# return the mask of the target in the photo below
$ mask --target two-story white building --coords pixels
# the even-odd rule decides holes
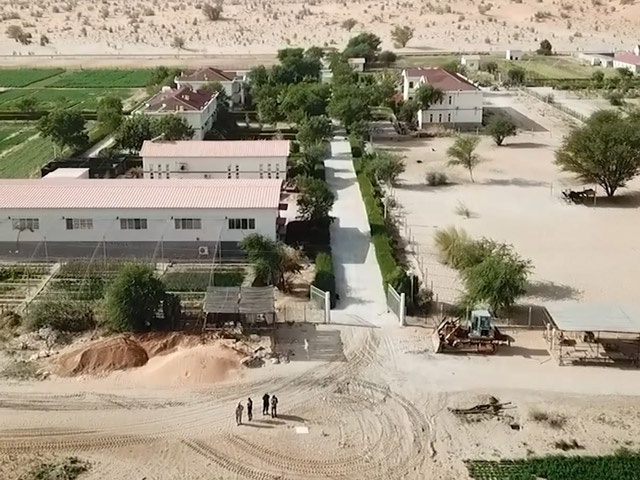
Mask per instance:
[[[225,91],[231,102],[231,106],[240,105],[244,105],[245,97],[244,85],[247,80],[245,72],[235,72],[225,71],[211,67],[204,67],[194,70],[184,71],[174,80],[178,88],[187,87],[194,89],[200,89],[210,83],[219,83],[223,86]]]
[[[286,179],[287,161],[290,151],[290,140],[248,140],[226,141],[182,141],[168,142],[157,139],[144,142],[140,155],[143,160],[144,179],[192,178],[213,179]]]
[[[258,233],[272,239],[276,239],[281,193],[281,180],[184,180],[174,179],[161,182],[136,179],[61,179],[0,180],[0,258],[36,260],[100,255],[105,257],[144,258],[167,261],[173,259],[207,259],[242,256],[237,244],[248,234]]]
[[[163,87],[162,91],[150,99],[139,109],[135,112],[152,116],[177,115],[185,119],[189,125],[194,128],[194,140],[202,140],[207,132],[211,129],[216,119],[217,109],[217,105],[216,101],[217,93],[213,93],[200,90],[195,90],[187,86],[176,89],[172,89],[169,87]]]
[[[443,92],[442,100],[432,105],[427,109],[418,111],[418,124],[420,128],[424,128],[431,124],[442,124],[454,126],[470,126],[482,124],[483,114],[483,92],[470,82],[460,75],[441,68],[409,68],[402,71],[403,88],[402,93],[405,101],[414,99],[414,95],[417,88],[425,84],[431,85]]]
[[[632,52],[620,52],[615,54],[613,58],[613,68],[622,68],[630,71],[635,74],[640,73],[640,46],[636,45]]]

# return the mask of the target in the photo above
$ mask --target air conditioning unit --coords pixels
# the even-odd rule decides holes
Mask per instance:
[[[206,179],[210,179],[211,178],[210,174],[204,174],[204,178]]]
[[[208,256],[209,254],[209,247],[207,246],[199,246],[198,249],[198,254],[202,256]]]
[[[179,169],[180,171],[184,171],[188,170],[188,165],[185,163],[180,163],[179,165]]]

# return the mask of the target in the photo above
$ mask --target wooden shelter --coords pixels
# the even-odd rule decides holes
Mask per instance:
[[[238,325],[254,327],[266,327],[275,325],[275,295],[273,287],[209,287],[206,292],[203,305],[203,311],[205,315],[203,330],[210,330]]]

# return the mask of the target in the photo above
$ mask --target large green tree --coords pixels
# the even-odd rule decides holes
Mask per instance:
[[[335,196],[329,189],[325,181],[315,178],[306,177],[298,180],[299,193],[297,202],[299,217],[301,220],[308,221],[315,223],[322,223],[329,220],[329,216],[335,200]]]
[[[510,136],[515,136],[517,133],[517,128],[511,119],[502,115],[495,115],[490,121],[488,127],[488,132],[492,137],[496,145],[501,146],[506,138]]]
[[[391,36],[394,42],[394,46],[397,48],[404,48],[407,44],[414,36],[414,29],[409,26],[402,26],[396,25],[392,31]]]
[[[100,99],[97,108],[97,119],[98,123],[109,131],[113,131],[117,129],[122,122],[124,117],[123,112],[123,105],[121,100],[116,97],[108,96]]]
[[[381,39],[376,35],[368,32],[364,32],[350,39],[343,53],[346,58],[364,58],[369,63],[375,60],[380,51]]]
[[[474,182],[473,171],[476,166],[480,163],[480,158],[475,152],[475,151],[481,139],[477,136],[467,135],[459,135],[455,140],[453,145],[448,148],[446,153],[449,158],[448,165],[451,166],[461,166],[468,170],[472,182]]]
[[[116,146],[121,149],[131,152],[139,152],[145,140],[149,140],[153,138],[154,132],[152,119],[148,116],[143,114],[134,114],[124,119],[114,136]]]
[[[398,177],[405,171],[406,165],[402,156],[385,150],[376,150],[375,152],[365,155],[364,160],[367,166],[367,171],[373,180],[383,183],[394,185],[397,181]]]
[[[330,119],[325,116],[312,116],[310,117],[305,117],[299,125],[298,130],[297,138],[300,143],[305,146],[308,146],[329,140],[333,137],[333,125]]]
[[[570,134],[566,136],[561,146],[556,153],[556,164],[564,171],[573,173],[582,181],[586,183],[594,183],[602,187],[608,196],[613,196],[619,188],[624,187],[626,183],[640,174],[640,120],[637,115],[632,114],[627,116],[615,111],[600,111],[593,114],[582,127],[573,130]]]
[[[443,91],[429,84],[422,84],[415,90],[414,97],[420,106],[422,110],[427,110],[430,106],[438,102],[440,102],[444,99],[444,95]]]
[[[331,92],[330,85],[316,82],[303,82],[287,86],[280,96],[279,107],[281,115],[290,122],[297,123],[301,122],[306,116],[312,116],[325,115]]]
[[[88,136],[85,130],[86,121],[80,111],[69,109],[56,109],[40,119],[37,125],[37,129],[42,136],[50,139],[56,144],[62,148],[69,147],[75,149],[85,148],[88,144]]]
[[[130,331],[137,332],[148,330],[152,327],[155,314],[166,294],[163,283],[156,275],[153,267],[143,264],[134,263],[125,265],[108,287],[105,298],[105,307],[106,319],[110,328],[118,332],[126,332]]]
[[[164,140],[169,141],[191,140],[195,132],[193,128],[183,117],[176,115],[163,115],[152,123],[154,136],[162,136]]]
[[[370,92],[366,85],[355,83],[345,83],[340,85],[334,85],[333,93],[328,107],[328,111],[332,117],[338,119],[349,132],[352,126],[360,122],[367,122],[371,119],[370,98]]]

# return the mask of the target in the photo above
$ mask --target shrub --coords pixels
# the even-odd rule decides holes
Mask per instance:
[[[624,105],[624,97],[621,92],[617,91],[614,90],[606,94],[606,97],[612,106],[620,106]]]
[[[442,172],[434,171],[430,171],[426,173],[425,178],[426,183],[430,186],[437,186],[448,185],[449,181],[446,173]]]
[[[49,327],[56,330],[71,332],[80,332],[95,328],[96,323],[92,307],[86,303],[73,302],[61,300],[45,300],[33,302],[30,307],[28,316],[26,320],[26,325],[29,330],[34,331],[44,327]]]
[[[37,366],[33,361],[23,360],[18,360],[7,363],[0,372],[0,378],[19,380],[30,380],[38,377]]]
[[[335,278],[333,270],[332,258],[330,253],[323,252],[318,254],[315,260],[315,276],[312,284],[316,287],[322,290],[330,293],[331,304],[331,308],[334,308],[336,304],[336,289]]]

